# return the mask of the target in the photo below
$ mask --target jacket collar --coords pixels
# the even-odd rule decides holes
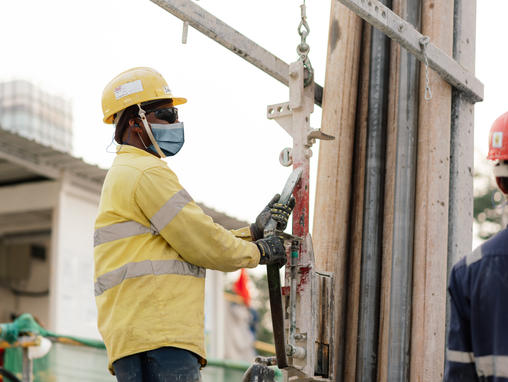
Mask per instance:
[[[123,154],[127,153],[145,156],[153,157],[159,159],[153,155],[145,151],[130,145],[123,144],[121,145],[117,145],[116,150],[117,154]]]

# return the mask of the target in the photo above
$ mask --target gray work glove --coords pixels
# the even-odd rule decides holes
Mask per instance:
[[[269,237],[260,239],[255,242],[260,252],[260,259],[259,264],[264,264],[271,265],[275,264],[281,267],[286,264],[287,260],[285,248],[283,239],[277,236],[269,236]]]
[[[255,241],[264,237],[264,230],[270,219],[273,218],[277,223],[277,230],[284,231],[287,225],[289,217],[290,216],[295,205],[295,200],[292,196],[287,203],[278,203],[281,196],[277,193],[263,210],[257,217],[255,223],[252,223],[250,227],[252,239]]]

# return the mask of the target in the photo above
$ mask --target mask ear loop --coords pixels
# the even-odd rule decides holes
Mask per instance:
[[[144,142],[140,134],[139,135],[139,131],[137,134],[141,142],[146,150],[150,150],[149,149]]]
[[[109,149],[113,143],[115,138],[115,131],[113,131],[113,133],[111,141],[107,146],[105,151],[108,153],[115,154],[116,154],[116,151],[110,151]]]
[[[114,124],[115,128],[113,132],[113,134],[111,142],[107,145],[106,150],[107,154],[108,153],[116,154],[118,150],[118,147],[116,151],[109,151],[109,149],[113,143],[115,139],[116,130],[117,126],[120,121],[120,119],[123,114],[125,110],[122,110],[117,113],[116,113],[113,124]],[[122,143],[121,143],[117,145],[122,147]]]
[[[146,119],[145,112],[141,107],[139,103],[138,105],[138,109],[139,108],[138,114],[141,119],[146,132],[147,132],[148,136],[160,158],[165,158],[166,156],[161,150],[155,139],[153,135]]]

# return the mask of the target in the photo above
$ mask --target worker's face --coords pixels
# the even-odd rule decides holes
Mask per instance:
[[[170,103],[165,103],[161,105],[156,104],[147,113],[147,120],[152,132],[154,140],[153,143],[155,147],[154,148],[162,155],[169,157],[176,155],[180,150],[185,142],[184,135],[184,128],[183,123],[178,121],[178,110]]]
[[[132,138],[135,140],[128,143],[135,145],[133,146],[149,151],[145,148],[151,145],[151,142],[147,132],[146,131],[140,118],[132,118],[129,122],[131,128],[134,128],[136,133],[140,135]],[[162,116],[158,113],[156,113],[157,110],[166,109],[173,107],[173,101],[169,101],[164,103],[157,105],[155,109],[146,114],[146,118],[148,122],[151,130],[151,124],[169,124],[168,120],[160,119],[156,115]],[[150,150],[149,152],[157,156],[159,156],[158,154],[153,152]],[[174,122],[178,122],[178,118],[177,120]]]

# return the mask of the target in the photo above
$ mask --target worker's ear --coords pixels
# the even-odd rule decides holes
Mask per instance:
[[[138,133],[142,132],[141,126],[140,125],[136,118],[130,118],[128,124],[129,122],[129,127],[133,129],[133,131]]]

